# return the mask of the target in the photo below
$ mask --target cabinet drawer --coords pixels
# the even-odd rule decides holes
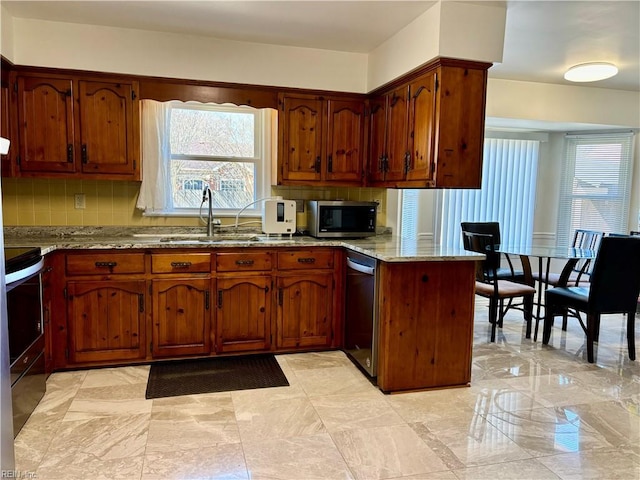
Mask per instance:
[[[89,254],[71,254],[66,256],[66,269],[67,275],[88,275],[111,274],[141,274],[145,272],[144,253],[109,253],[93,252]]]
[[[282,252],[278,253],[278,270],[284,270],[309,269],[329,269],[334,267],[334,254],[333,250],[306,250],[302,251]]]
[[[151,259],[151,269],[152,273],[182,273],[186,272],[193,273],[209,273],[211,269],[210,253],[201,253],[169,254],[152,254]]]
[[[271,270],[272,266],[271,254],[268,252],[247,252],[245,253],[222,253],[216,254],[216,266],[218,272],[233,271],[264,271]]]

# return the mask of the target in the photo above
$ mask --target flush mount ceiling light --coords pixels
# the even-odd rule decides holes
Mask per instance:
[[[618,68],[614,65],[610,63],[598,62],[594,62],[590,63],[586,63],[577,65],[572,67],[565,73],[564,78],[569,81],[576,82],[590,82],[602,80],[612,77],[618,73]]]

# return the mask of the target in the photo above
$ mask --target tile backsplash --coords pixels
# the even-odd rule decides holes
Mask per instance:
[[[141,211],[135,208],[140,182],[76,180],[48,179],[2,178],[2,201],[4,225],[9,226],[193,226],[200,225],[196,217],[171,217],[143,216]],[[323,188],[274,186],[271,190],[272,195],[280,195],[288,199],[304,200],[317,199],[332,200],[336,199],[366,201],[377,201],[379,205],[377,222],[380,227],[386,225],[386,190],[378,188],[355,188],[337,187]],[[80,193],[85,195],[85,209],[75,209],[75,195]],[[298,227],[307,226],[306,213],[298,213],[297,220]],[[233,224],[234,218],[222,218],[223,224]]]

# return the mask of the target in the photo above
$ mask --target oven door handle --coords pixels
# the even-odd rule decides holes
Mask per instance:
[[[375,268],[366,266],[359,263],[355,262],[349,258],[346,259],[348,268],[350,268],[358,272],[369,275],[374,275],[375,273]]]

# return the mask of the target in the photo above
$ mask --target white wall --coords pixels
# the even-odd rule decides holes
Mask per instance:
[[[437,57],[446,57],[475,60],[493,63],[502,61],[506,15],[506,8],[480,3],[475,4],[451,1],[437,3],[407,26],[371,52],[369,58],[367,90],[370,91]]]
[[[5,55],[16,64],[75,69],[214,81],[332,90],[363,93],[366,89],[367,55],[316,49],[260,44],[177,34],[26,19],[13,18],[14,40],[13,56]]]
[[[13,58],[13,18],[8,13],[2,4],[0,4],[0,51],[5,57],[9,59]]]

